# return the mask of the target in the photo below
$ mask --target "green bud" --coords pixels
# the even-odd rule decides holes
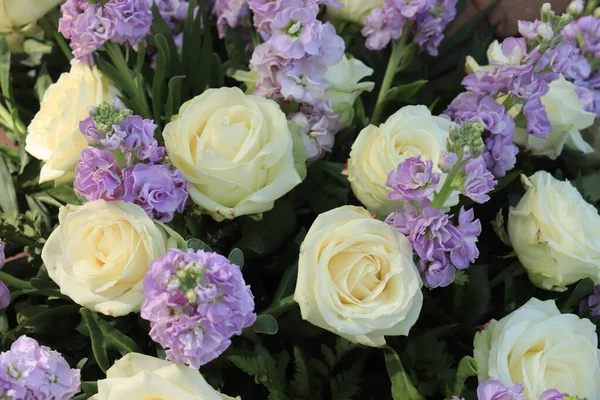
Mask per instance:
[[[467,154],[477,158],[485,149],[485,145],[481,137],[481,135],[484,130],[483,125],[479,123],[465,122],[460,128],[451,130],[450,133],[448,145],[448,151],[456,154],[460,156]]]
[[[194,303],[196,300],[196,294],[194,290],[195,289],[189,289],[185,291],[185,296],[188,300],[190,303]]]
[[[119,124],[123,122],[127,116],[131,115],[133,111],[126,109],[118,110],[114,105],[104,102],[101,104],[92,111],[92,116],[97,125],[98,130],[102,133],[107,133],[112,129],[112,125]]]
[[[594,17],[599,18],[600,18],[600,7],[599,7],[595,9],[593,13]]]

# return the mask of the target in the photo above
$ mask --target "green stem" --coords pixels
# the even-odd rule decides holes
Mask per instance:
[[[443,185],[439,192],[435,193],[432,203],[431,207],[439,209],[443,207],[453,190],[453,182],[460,170],[460,169],[470,158],[465,159],[467,160],[458,161],[455,165],[450,171],[447,175]],[[459,160],[462,156],[462,154],[459,154]]]
[[[413,24],[407,23],[404,29],[402,37],[398,40],[392,42],[392,49],[378,96],[371,120],[371,124],[375,125],[379,123],[379,120],[383,111],[383,107],[386,101],[386,98],[395,76],[398,71],[398,67],[403,57],[405,51],[407,40]]]
[[[16,278],[4,272],[0,271],[0,280],[10,287],[17,289],[34,289],[34,287],[28,282],[27,281]]]
[[[74,57],[70,48],[64,37],[59,33],[57,29],[53,26],[46,19],[42,19],[37,22],[43,29],[45,31],[51,33],[52,37],[67,59],[70,62]]]
[[[505,109],[507,112],[511,110],[520,100],[518,97],[512,95],[512,94],[510,95],[509,95],[503,103],[503,105],[505,108]]]
[[[261,312],[261,314],[269,314],[276,318],[277,317],[289,311],[297,306],[297,304],[294,299],[294,295],[290,295],[280,300],[266,309]]]

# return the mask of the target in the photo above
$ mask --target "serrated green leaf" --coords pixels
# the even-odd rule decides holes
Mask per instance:
[[[400,358],[394,349],[386,345],[383,349],[386,368],[392,384],[392,398],[395,400],[423,400],[423,397],[416,388],[406,370],[405,370]]]
[[[361,357],[351,365],[350,368],[343,370],[333,376],[330,383],[332,398],[338,400],[350,400],[356,395],[360,387],[361,375],[363,367],[363,360]]]
[[[323,343],[321,346],[321,351],[323,355],[323,358],[326,363],[329,367],[329,369],[333,369],[337,363],[337,359],[334,352],[327,346]]]
[[[290,384],[291,389],[295,392],[295,398],[306,399],[306,400],[311,399],[312,395],[311,373],[308,366],[306,358],[302,349],[298,346],[293,346],[294,372],[293,379]]]

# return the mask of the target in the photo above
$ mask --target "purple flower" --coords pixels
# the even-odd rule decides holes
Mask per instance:
[[[523,112],[527,119],[527,131],[534,136],[542,138],[547,138],[552,129],[547,112],[540,99],[536,98],[537,99],[530,100],[524,105]]]
[[[472,208],[466,212],[462,206],[459,215],[459,222],[458,229],[462,236],[462,243],[456,248],[451,250],[450,257],[453,265],[458,269],[465,269],[479,257],[479,251],[476,244],[481,233],[482,229],[479,219],[474,219],[474,212]]]
[[[307,162],[312,162],[323,158],[326,153],[331,152],[335,141],[334,136],[341,127],[341,123],[338,116],[324,113],[304,107],[300,112],[292,114],[288,118],[299,126],[303,145],[307,153]]]
[[[478,400],[525,400],[522,394],[523,388],[520,384],[514,384],[511,388],[507,388],[500,380],[488,380],[483,382],[478,386],[477,391]]]
[[[581,301],[579,307],[579,313],[588,312],[591,317],[600,316],[600,285],[596,285],[593,292],[586,298]]]
[[[64,400],[70,399],[80,391],[80,370],[71,368],[61,354],[45,346],[40,346],[36,340],[23,335],[12,344],[10,350],[0,354],[0,397],[11,399]]]
[[[450,119],[459,124],[466,122],[477,122],[482,124],[487,130],[493,134],[512,134],[515,128],[515,124],[514,120],[510,114],[506,112],[505,107],[497,102],[493,97],[480,95],[473,92],[463,92],[456,97],[444,112]]]
[[[189,2],[185,0],[154,0],[160,14],[163,18],[167,24],[170,29],[173,30],[176,22],[180,22],[186,19],[189,6]]]
[[[515,65],[519,65],[526,58],[527,54],[527,45],[524,38],[509,37],[504,40],[501,45],[501,49],[504,56],[508,58],[509,64]]]
[[[399,164],[397,168],[390,173],[385,184],[393,190],[388,195],[389,200],[420,200],[429,196],[436,190],[441,174],[433,172],[433,162],[430,160],[422,161],[420,156],[408,158]]]
[[[93,53],[103,45],[107,41],[115,35],[115,27],[114,23],[104,12],[102,7],[97,4],[88,6],[81,14],[76,16],[68,23],[59,24],[59,30],[66,37],[70,39],[70,44],[75,60],[88,64],[93,64]],[[66,2],[63,7],[67,6]]]
[[[154,132],[157,126],[152,119],[144,119],[140,116],[136,115],[129,115],[120,125],[113,125],[113,136],[116,139],[107,138],[107,143],[103,143],[109,148],[113,150],[119,147],[124,151],[136,151],[142,147],[151,145],[155,141],[154,136]],[[118,142],[118,146],[115,148],[113,143],[110,148],[107,144],[112,141]]]
[[[580,43],[580,47],[584,52],[589,53],[596,58],[600,58],[600,19],[590,15],[575,20],[570,23],[561,31],[561,35],[565,37],[567,43],[574,44],[574,45]]]
[[[241,19],[248,14],[248,2],[244,0],[215,0],[213,5],[212,12],[217,18],[217,27],[220,40],[224,38],[227,27],[233,28],[236,27]]]
[[[404,27],[406,21],[399,11],[392,5],[387,0],[382,7],[373,9],[364,21],[364,26],[361,31],[362,35],[366,37],[366,47],[371,50],[381,50],[386,47],[390,41],[398,39],[402,36]]]
[[[141,317],[150,321],[150,337],[166,349],[167,360],[177,363],[185,363],[196,369],[216,358],[230,346],[232,335],[240,335],[243,329],[252,325],[256,319],[253,296],[249,286],[245,284],[240,268],[222,256],[216,253],[200,251],[171,249],[167,254],[151,262],[150,267],[143,281],[143,292],[146,298],[141,308]]]
[[[397,9],[398,9],[402,16],[408,19],[413,19],[419,14],[423,13],[428,12],[434,8],[436,4],[436,0],[394,0]]]
[[[172,169],[171,164],[161,165],[144,164],[140,163],[125,168],[123,172],[123,181],[124,191],[123,200],[137,204],[143,208],[149,216],[162,222],[169,222],[173,219],[175,212],[182,213],[188,198],[187,182],[179,169]]]
[[[469,160],[461,169],[465,175],[464,182],[461,188],[462,193],[474,201],[481,204],[487,202],[490,198],[488,194],[495,186],[497,182],[487,168],[484,160],[482,156]]]
[[[442,172],[450,172],[450,171],[455,165],[458,160],[458,156],[454,153],[452,153],[447,151],[443,151],[440,153],[440,157],[438,162],[438,166]]]
[[[295,60],[290,64],[283,68],[276,74],[276,78],[280,86],[280,92],[284,99],[313,105],[326,100],[326,92],[328,83],[324,77],[325,70],[323,66],[315,62],[310,58],[304,58],[299,60]]]
[[[97,146],[101,144],[101,139],[104,138],[104,135],[98,131],[96,123],[91,115],[89,117],[83,120],[79,124],[79,128],[81,132],[87,140],[92,146]]]
[[[121,44],[127,43],[131,45],[135,45],[146,37],[149,33],[152,20],[152,14],[150,8],[152,3],[147,0],[110,0],[104,6],[106,14],[113,21],[115,28],[115,34],[109,39]]]
[[[522,99],[527,100],[537,99],[544,95],[549,91],[549,87],[547,81],[538,74],[531,72],[529,72],[518,76],[511,80],[508,87],[514,95]]]
[[[588,79],[592,71],[591,65],[585,57],[577,47],[568,43],[560,43],[558,46],[550,50],[544,55],[548,57],[548,62],[554,71],[563,74],[568,80],[573,81],[584,80]]]
[[[565,396],[564,394],[555,389],[548,389],[541,394],[539,400],[563,400]]]
[[[425,6],[425,10],[416,16],[415,33],[415,42],[419,45],[422,50],[426,50],[431,56],[437,56],[438,52],[437,49],[444,37],[443,33],[448,24],[456,17],[456,6],[457,0],[436,0],[434,9],[427,10],[427,6]]]
[[[119,199],[123,193],[122,180],[122,173],[113,155],[110,151],[93,148],[87,148],[82,150],[75,170],[76,174],[73,184],[75,190],[89,201],[103,199],[108,201]]]
[[[319,38],[321,47],[317,60],[313,59],[313,61],[317,61],[326,66],[332,66],[338,63],[343,58],[345,50],[345,42],[336,32],[335,28],[329,21],[321,25]]]
[[[507,171],[513,169],[516,162],[516,157],[518,150],[512,139],[512,135],[491,135],[485,140],[486,150],[482,155],[489,171],[496,177],[501,177],[505,176]]]
[[[495,95],[502,92],[502,93],[507,92],[511,77],[501,73],[501,72],[497,67],[492,71],[480,70],[463,78],[462,84],[466,89],[481,95]]]
[[[522,36],[527,39],[536,41],[540,37],[546,39],[550,39],[553,35],[552,29],[549,23],[544,23],[538,20],[532,22],[528,21],[518,21],[518,30],[521,35]]]
[[[409,238],[413,244],[414,249],[421,259],[430,260],[434,260],[434,252],[438,250],[450,251],[458,247],[461,243],[461,235],[458,229],[452,225],[449,216],[439,209],[429,207],[425,207],[421,210],[421,214],[411,223]]]
[[[438,250],[433,253],[433,260],[430,261],[421,259],[419,263],[419,269],[425,285],[426,286],[431,289],[439,287],[445,287],[451,284],[455,280],[456,270],[450,263],[445,252],[441,250]]]
[[[307,54],[311,55],[315,55],[319,54],[320,46],[319,36],[322,23],[316,19],[316,15],[317,11],[313,8],[300,6],[284,8],[276,15],[271,24],[271,28],[274,32],[270,40],[272,41],[273,47],[278,54],[285,58],[299,59],[303,57]]]

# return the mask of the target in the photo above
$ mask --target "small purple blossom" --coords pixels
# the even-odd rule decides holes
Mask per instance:
[[[253,296],[249,286],[245,284],[240,268],[219,254],[211,252],[171,249],[167,254],[153,261],[143,281],[145,300],[141,308],[141,317],[150,321],[150,337],[166,349],[167,360],[177,363],[185,363],[196,369],[216,358],[230,346],[232,336],[241,334],[243,329],[252,325],[256,319]]]
[[[321,112],[318,110],[305,107],[301,111],[290,115],[289,119],[295,123],[300,128],[299,132],[301,136],[302,142],[307,154],[307,162],[311,162],[316,161],[322,158],[333,149],[334,137],[341,127],[341,122],[338,116]]]
[[[508,87],[512,94],[522,99],[527,100],[539,99],[542,96],[546,94],[549,90],[548,82],[539,74],[530,72],[517,76],[511,80]]]
[[[122,173],[113,155],[110,151],[93,148],[85,148],[81,153],[75,170],[76,174],[73,184],[75,190],[89,201],[103,199],[108,201],[119,199],[123,193],[122,178]]]
[[[476,244],[481,233],[482,229],[479,219],[475,219],[473,208],[466,211],[461,207],[458,220],[459,220],[458,229],[462,236],[462,243],[456,248],[451,250],[450,257],[453,265],[458,269],[465,269],[479,257],[479,251]]]
[[[584,53],[587,53],[596,58],[600,58],[600,19],[590,15],[589,16],[585,16],[572,21],[561,31],[561,35],[565,37],[567,43],[574,44],[581,43],[581,48]]]
[[[458,160],[458,156],[454,153],[452,153],[447,151],[443,151],[440,153],[440,157],[438,162],[438,166],[442,172],[444,172],[448,173],[454,166]]]
[[[600,315],[600,285],[596,285],[593,292],[586,298],[581,301],[579,307],[579,312],[582,313],[587,312],[591,316],[595,317]]]
[[[395,0],[394,2],[398,10],[402,16],[408,19],[413,19],[419,14],[431,11],[436,5],[436,0]]]
[[[424,207],[421,211],[421,213],[412,223],[410,231],[410,239],[413,244],[415,252],[423,259],[429,260],[433,260],[434,252],[438,250],[450,251],[458,247],[461,242],[461,235],[457,228],[453,226],[448,215],[439,209],[428,207]]]
[[[492,135],[485,139],[486,149],[482,155],[486,163],[488,170],[497,178],[505,176],[507,171],[513,169],[516,162],[516,156],[519,150],[513,142],[512,135]]]
[[[493,71],[481,70],[467,76],[463,79],[462,84],[466,89],[481,95],[495,95],[499,93],[504,93],[508,91],[508,86],[510,82],[510,77],[502,73],[497,67]]]
[[[459,124],[466,122],[477,122],[482,124],[486,130],[494,134],[512,134],[515,128],[515,122],[511,115],[506,111],[504,106],[496,101],[492,96],[485,96],[472,92],[467,91],[460,94],[456,97],[443,113],[455,122]]]
[[[537,99],[530,100],[524,105],[523,112],[527,120],[527,124],[526,128],[529,133],[537,137],[543,138],[547,138],[552,129],[547,112],[540,99],[536,98]]]
[[[122,151],[135,151],[145,147],[149,146],[155,142],[154,136],[154,132],[157,126],[153,120],[143,118],[137,115],[129,115],[120,125],[113,125],[113,133],[103,144],[108,148],[113,150],[120,146]],[[107,146],[110,142],[111,147]]]
[[[450,263],[446,253],[442,250],[438,250],[433,253],[433,260],[425,260],[421,259],[419,263],[419,269],[423,278],[423,281],[426,286],[431,289],[439,287],[445,287],[451,284],[455,280],[456,274],[456,269]]]
[[[564,394],[555,389],[548,389],[541,394],[539,400],[563,400],[565,396]]]
[[[164,222],[169,222],[173,219],[175,212],[182,213],[188,198],[187,182],[179,169],[172,169],[171,164],[160,165],[144,164],[140,163],[125,168],[123,172],[123,183],[124,189],[123,200],[137,204],[142,207],[151,218]]]
[[[524,387],[519,384],[514,384],[511,388],[507,388],[501,381],[489,379],[479,384],[477,391],[478,400],[525,400],[522,394]]]
[[[237,26],[243,17],[245,17],[248,13],[248,2],[244,0],[215,0],[213,5],[212,12],[217,18],[217,27],[220,40],[224,38],[227,27],[233,28]]]
[[[431,195],[435,190],[440,179],[440,174],[433,171],[433,162],[430,160],[422,161],[420,156],[408,158],[399,164],[397,168],[390,173],[385,184],[393,190],[388,195],[389,200],[421,200]]]
[[[10,350],[0,354],[0,397],[11,399],[68,400],[80,391],[80,369],[72,369],[61,354],[45,346],[40,346],[36,340],[23,335],[12,344]]]
[[[539,39],[540,37],[544,39],[550,39],[553,35],[552,29],[549,23],[544,23],[538,20],[532,22],[528,21],[518,21],[518,30],[521,35],[526,39],[535,41]]]
[[[482,156],[469,160],[461,169],[465,177],[461,189],[462,193],[474,201],[481,204],[486,202],[491,198],[488,194],[495,186],[497,182],[487,168],[484,160]]]
[[[554,71],[563,74],[565,78],[571,81],[579,81],[588,79],[592,71],[592,67],[586,57],[582,54],[580,49],[573,45],[568,43],[561,43],[556,47],[548,51],[544,56],[548,56],[548,62]]]
[[[152,3],[147,0],[110,0],[104,6],[106,14],[113,22],[115,27],[115,34],[109,39],[120,44],[124,44],[135,45],[146,37],[149,33],[152,20],[152,15],[150,7]]]
[[[105,136],[97,130],[97,125],[92,116],[90,116],[83,120],[79,124],[79,128],[81,132],[87,140],[89,144],[93,146],[97,146],[101,144],[101,141]]]
[[[361,31],[362,35],[366,37],[366,47],[371,50],[381,50],[386,47],[391,40],[399,39],[402,35],[406,21],[399,11],[387,0],[382,7],[373,9],[364,21],[364,26]]]

